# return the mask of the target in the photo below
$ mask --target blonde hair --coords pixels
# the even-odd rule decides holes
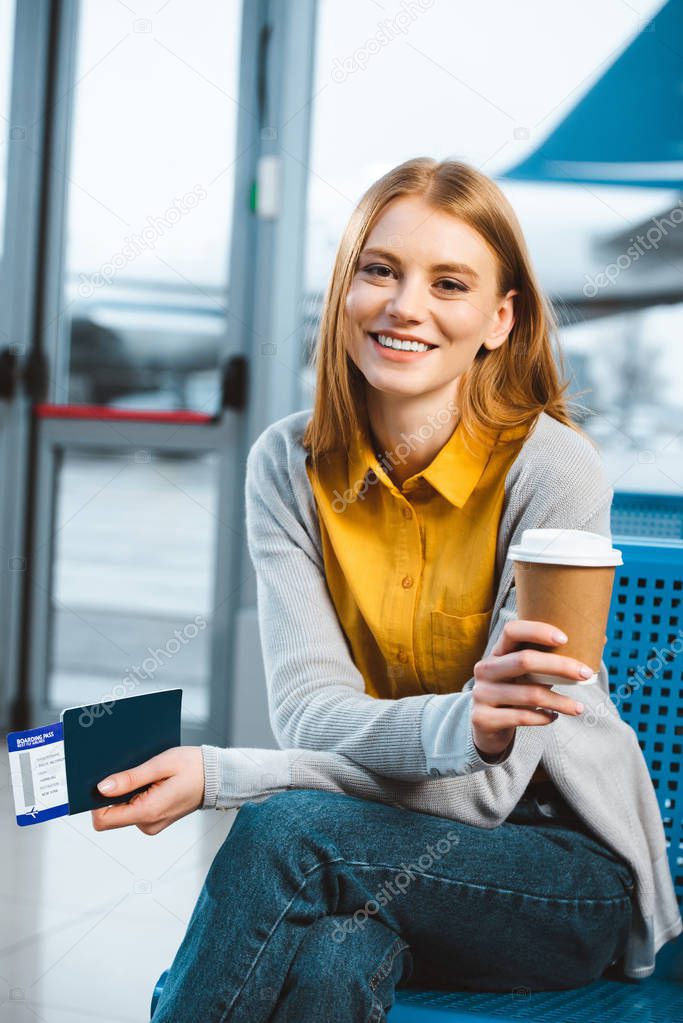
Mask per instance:
[[[495,182],[464,162],[418,157],[396,166],[368,188],[353,212],[343,234],[325,294],[315,355],[316,379],[313,413],[302,439],[314,465],[321,454],[341,447],[347,450],[354,432],[360,425],[359,409],[365,400],[365,378],[347,353],[348,325],[345,303],[367,237],[388,203],[400,196],[418,196],[436,209],[452,214],[478,232],[496,255],[498,295],[502,298],[513,287],[519,292],[515,299],[515,321],[507,341],[495,350],[480,349],[469,368],[460,376],[458,387],[458,413],[466,438],[481,439],[482,434],[526,426],[530,430],[542,411],[580,433],[585,432],[571,419],[564,394],[570,382],[560,382],[550,339],[556,341],[562,379],[566,370],[557,338],[558,323],[538,284],[518,219],[510,203]]]

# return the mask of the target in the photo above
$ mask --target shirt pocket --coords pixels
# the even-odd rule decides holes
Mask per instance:
[[[486,611],[465,616],[456,616],[437,610],[431,612],[431,634],[432,688],[437,692],[447,692],[460,691],[466,682],[472,677],[474,664],[482,657],[487,643],[493,607]]]

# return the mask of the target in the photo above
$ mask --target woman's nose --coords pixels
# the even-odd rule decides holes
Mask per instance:
[[[397,319],[414,322],[423,318],[425,297],[421,287],[417,282],[404,281],[396,287],[386,305],[387,313]]]

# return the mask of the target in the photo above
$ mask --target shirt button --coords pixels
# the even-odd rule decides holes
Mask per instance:
[[[403,514],[404,518],[408,519],[412,518],[412,511],[410,508],[404,507],[403,510]]]
[[[464,769],[467,773],[471,773],[472,769],[472,767],[470,764],[466,764],[464,765]]]
[[[440,775],[440,770],[435,767],[431,769],[430,770],[430,774],[434,777],[439,777]]]
[[[402,580],[402,584],[403,588],[410,588],[413,584],[413,578],[407,574]]]
[[[400,650],[398,654],[398,660],[402,663],[406,663],[408,660],[408,655],[405,650]]]

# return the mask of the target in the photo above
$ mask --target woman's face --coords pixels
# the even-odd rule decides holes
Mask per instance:
[[[415,395],[442,390],[450,397],[457,393],[452,385],[469,366],[483,343],[491,350],[504,344],[514,321],[512,290],[502,298],[497,294],[495,257],[480,234],[452,215],[435,209],[417,197],[403,196],[389,203],[366,239],[345,304],[350,330],[348,354],[373,389],[394,394]],[[378,334],[405,335],[433,346],[428,352],[399,351],[384,348],[375,338]]]

